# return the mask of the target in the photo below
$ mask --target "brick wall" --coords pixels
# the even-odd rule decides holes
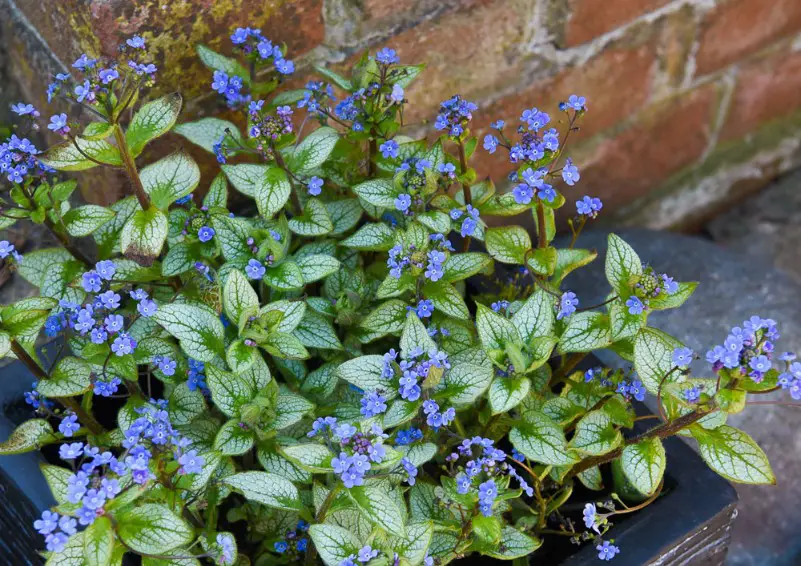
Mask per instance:
[[[801,0],[102,0],[0,0],[0,12],[11,14],[1,24],[9,70],[32,101],[40,98],[43,86],[36,73],[58,71],[84,48],[111,54],[122,37],[141,32],[155,47],[166,71],[159,76],[162,90],[182,89],[190,98],[187,117],[216,111],[207,87],[209,73],[198,64],[191,46],[198,41],[225,50],[227,33],[238,24],[258,26],[270,37],[287,42],[303,82],[313,61],[342,66],[366,48],[395,47],[405,62],[428,62],[423,78],[407,93],[415,106],[410,119],[422,135],[439,102],[457,92],[480,104],[474,130],[482,135],[493,119],[515,120],[524,107],[554,110],[556,102],[574,92],[587,96],[590,111],[571,151],[582,168],[582,182],[575,197],[587,193],[604,198],[608,219],[624,223],[663,227],[692,228],[738,197],[755,190],[780,173],[801,164]],[[500,155],[483,157],[478,171],[500,181],[510,169]],[[86,179],[92,198],[103,192],[109,180]]]

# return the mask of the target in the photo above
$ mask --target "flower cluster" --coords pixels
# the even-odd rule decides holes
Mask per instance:
[[[190,390],[200,390],[205,393],[209,391],[206,383],[205,368],[205,363],[193,359],[189,359],[188,364],[187,385]]]
[[[17,184],[22,184],[29,180],[42,177],[53,170],[40,162],[36,157],[40,152],[30,140],[13,135],[0,145],[0,174],[4,175],[9,182]]]
[[[231,40],[234,45],[236,50],[240,51],[253,60],[263,64],[267,64],[271,63],[277,72],[282,75],[288,75],[294,73],[294,63],[290,60],[286,59],[283,51],[279,45],[273,43],[268,39],[257,29],[238,27],[231,36]]]
[[[655,271],[651,266],[644,265],[642,274],[638,281],[634,286],[634,294],[626,300],[626,306],[630,314],[634,315],[638,315],[648,310],[650,301],[664,295],[673,295],[678,291],[679,285],[673,278],[664,273],[660,274]]]
[[[6,240],[2,240],[0,243],[0,259],[6,259],[10,256],[18,264],[22,263],[24,257],[16,250],[15,245]]]
[[[282,540],[276,541],[273,545],[275,552],[286,557],[291,560],[299,560],[300,555],[306,551],[308,546],[308,540],[306,533],[308,532],[309,524],[300,519],[294,529],[285,532]]]
[[[369,434],[358,432],[354,426],[346,423],[337,424],[337,419],[332,417],[317,418],[308,436],[312,437],[322,433],[326,435],[326,440],[339,443],[339,452],[331,461],[331,466],[347,488],[363,485],[365,475],[371,468],[373,463],[381,463],[386,456],[386,451],[383,441],[388,437],[375,422]]]
[[[462,218],[460,230],[460,235],[463,237],[473,236],[479,225],[480,219],[480,214],[479,210],[471,205],[467,205],[465,211],[458,209],[452,209],[450,212],[450,216],[453,221],[456,221]]]
[[[415,401],[419,399],[422,393],[420,383],[426,380],[434,368],[440,374],[451,367],[447,353],[435,350],[429,352],[427,358],[422,348],[416,348],[407,354],[406,358],[396,364],[397,354],[393,349],[384,355],[384,367],[383,374],[387,379],[396,376],[396,366],[399,370],[400,374],[398,389],[401,397],[409,401]],[[435,412],[439,410],[437,405]]]
[[[556,197],[556,192],[552,185],[545,182],[545,178],[548,172],[546,168],[541,167],[535,170],[531,168],[525,169],[521,175],[523,182],[515,186],[512,192],[516,202],[520,204],[529,204],[535,196],[539,199],[548,202],[553,202]]]
[[[724,369],[738,372],[743,376],[748,376],[755,382],[760,383],[765,375],[772,367],[772,358],[774,350],[774,341],[779,338],[779,333],[774,320],[753,316],[740,326],[734,327],[722,345],[718,345],[707,352],[706,359],[712,366],[716,373]]]
[[[473,113],[478,109],[477,105],[464,99],[460,95],[456,95],[451,98],[441,103],[439,113],[436,118],[434,126],[438,130],[446,130],[449,136],[458,137],[463,134],[472,118]]]

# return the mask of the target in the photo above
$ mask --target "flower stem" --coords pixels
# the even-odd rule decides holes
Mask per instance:
[[[45,219],[44,224],[51,233],[58,239],[61,244],[75,259],[84,264],[87,268],[91,268],[94,263],[79,249],[75,245],[69,237],[56,227],[52,220],[45,215]]]
[[[119,124],[115,123],[113,127],[115,139],[117,143],[123,163],[125,169],[142,210],[148,210],[150,206],[150,199],[144,188],[133,157],[128,146],[123,130]]]
[[[71,397],[61,397],[57,399],[60,404],[77,415],[80,422],[95,435],[100,435],[106,431],[102,426],[89,412],[85,411],[81,404]],[[24,364],[38,380],[48,380],[50,377],[32,356],[13,338],[11,341],[11,348],[18,360]]]

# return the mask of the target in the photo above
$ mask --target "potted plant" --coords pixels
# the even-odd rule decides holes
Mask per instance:
[[[391,48],[358,58],[347,77],[326,69],[303,89],[271,94],[295,66],[257,30],[239,28],[232,36],[238,60],[199,46],[199,55],[213,73],[212,87],[230,107],[243,109],[246,128],[214,117],[176,125],[182,106],[178,93],[145,101],[157,73],[141,36],[126,41],[116,62],[82,55],[47,91],[87,109],[97,120],[78,126],[65,113],[52,116],[47,127],[66,139],[42,153],[19,134],[0,146],[0,163],[10,189],[1,224],[30,219],[55,233],[63,247],[19,255],[8,242],[0,242],[0,254],[42,293],[0,309],[0,353],[24,363],[35,381],[26,399],[37,413],[0,444],[0,455],[42,450],[49,462],[41,468],[58,504],[36,521],[49,564],[112,565],[137,554],[145,564],[276,564],[442,564],[465,558],[524,560],[549,539],[582,544],[604,561],[627,551],[615,544],[617,519],[665,502],[666,442],[676,435],[693,436],[708,467],[733,482],[773,483],[766,456],[746,434],[725,424],[727,415],[744,409],[750,396],[785,387],[796,397],[801,386],[792,354],[775,354],[776,322],[754,316],[707,354],[711,377],[694,378],[687,369],[695,354],[673,338],[647,325],[649,312],[681,306],[697,287],[645,266],[632,248],[613,234],[605,259],[609,298],[600,305],[584,305],[560,284],[568,273],[596,260],[596,252],[576,247],[582,228],[602,210],[598,198],[577,199],[570,247],[554,248],[555,211],[564,206],[580,173],[562,151],[586,112],[585,99],[572,95],[560,107],[558,120],[537,109],[525,110],[513,127],[499,121],[480,143],[469,131],[475,105],[457,95],[441,104],[434,126],[441,136],[432,142],[403,135],[405,91],[423,66],[401,64]],[[77,182],[60,179],[59,172],[114,166],[127,174],[129,195],[109,207],[69,204]],[[200,169],[184,150],[143,161],[147,144],[172,130],[215,155],[222,169],[199,198]],[[487,152],[509,151],[513,190],[500,194],[469,165],[479,142]],[[603,347],[634,363],[632,373],[582,364]],[[493,277],[495,262],[512,267],[488,297],[465,284],[473,278]],[[536,235],[514,225],[487,227],[488,218],[533,214]],[[43,360],[34,349],[39,333],[63,337],[65,347]],[[659,415],[636,415],[631,403],[656,396]],[[14,109],[31,125],[41,117],[33,106],[21,104]],[[257,205],[254,214],[236,213],[233,194]]]

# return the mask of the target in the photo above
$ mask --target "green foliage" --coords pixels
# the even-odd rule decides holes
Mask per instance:
[[[770,358],[775,322],[752,318],[735,334],[750,333],[732,358],[721,353],[713,379],[693,377],[687,366],[692,357],[678,340],[648,325],[650,312],[683,306],[698,286],[657,272],[617,235],[609,235],[602,304],[585,305],[564,286],[570,273],[598,259],[596,251],[576,248],[582,230],[599,210],[580,208],[569,224],[574,237],[570,247],[556,248],[556,210],[566,205],[573,179],[555,139],[527,154],[502,129],[482,141],[486,149],[513,149],[516,181],[508,192],[470,166],[480,142],[470,130],[473,107],[458,96],[444,103],[435,122],[440,137],[413,139],[404,124],[406,89],[421,73],[423,65],[399,65],[387,51],[359,56],[348,72],[317,67],[322,79],[344,92],[336,105],[324,84],[272,95],[290,69],[285,47],[265,44],[256,30],[238,30],[234,58],[197,46],[217,91],[234,110],[252,101],[239,119],[203,118],[177,125],[183,98],[174,93],[140,103],[151,74],[126,64],[117,67],[126,76],[95,92],[90,125],[69,124],[64,142],[29,158],[66,173],[109,165],[125,172],[124,197],[110,206],[74,205],[76,184],[45,171],[11,182],[0,228],[26,219],[46,227],[64,247],[34,250],[22,259],[2,246],[3,259],[41,293],[0,308],[0,356],[23,361],[38,381],[26,398],[38,412],[0,444],[0,455],[20,454],[57,443],[68,465],[43,464],[42,471],[62,517],[82,519],[78,533],[49,541],[48,564],[118,566],[126,553],[140,555],[145,566],[217,564],[359,563],[439,566],[469,554],[523,563],[552,532],[568,533],[577,542],[603,543],[623,500],[650,503],[661,493],[666,464],[663,439],[674,434],[694,437],[708,466],[733,482],[775,483],[766,455],[746,434],[725,424],[727,415],[745,410],[751,397],[782,387],[788,376]],[[659,399],[659,422],[636,434],[633,404],[647,393]],[[598,493],[595,523],[575,512],[575,481]],[[629,371],[586,367],[589,354],[605,348],[634,365]],[[90,485],[76,491],[77,470],[91,455],[69,456],[86,445],[99,449]],[[523,117],[523,145],[549,137],[531,110]],[[190,143],[214,154],[220,166],[210,174],[190,157]],[[62,336],[64,348],[42,355],[34,348],[41,334]],[[585,112],[582,102],[569,102],[560,121],[573,130]],[[91,415],[115,402],[119,408],[114,426]],[[523,212],[534,218],[534,231],[507,222]],[[155,141],[171,131],[179,134],[175,148]],[[615,493],[603,483],[611,467]]]

